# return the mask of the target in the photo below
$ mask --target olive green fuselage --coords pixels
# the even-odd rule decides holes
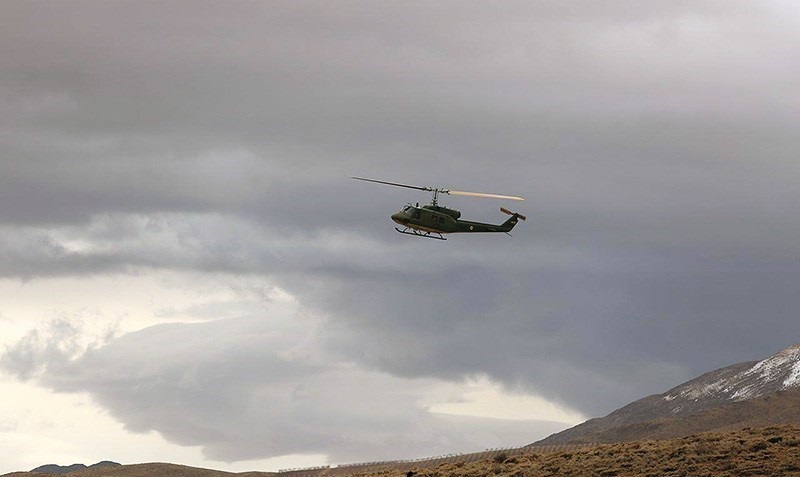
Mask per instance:
[[[517,214],[513,215],[503,223],[499,225],[461,220],[459,211],[436,205],[415,206],[408,205],[402,210],[392,215],[392,220],[401,226],[427,232],[431,232],[440,234],[469,232],[510,232],[517,223]]]

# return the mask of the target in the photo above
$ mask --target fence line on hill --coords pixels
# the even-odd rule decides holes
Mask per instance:
[[[332,477],[355,472],[376,471],[382,469],[390,469],[404,472],[414,469],[427,468],[449,463],[453,464],[460,463],[470,463],[483,460],[493,459],[503,454],[509,457],[523,454],[567,452],[592,448],[601,444],[589,443],[585,444],[570,444],[535,446],[529,446],[514,448],[492,448],[479,452],[450,454],[412,459],[366,462],[341,464],[333,466],[328,465],[302,468],[283,469],[277,472],[280,477]]]

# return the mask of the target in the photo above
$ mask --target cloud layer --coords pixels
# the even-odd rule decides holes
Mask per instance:
[[[294,454],[323,454],[335,462],[408,457],[446,453],[461,449],[472,450],[514,442],[522,445],[533,435],[541,435],[561,429],[565,423],[530,420],[508,420],[458,416],[430,413],[429,405],[458,397],[445,382],[429,379],[400,379],[384,373],[366,370],[356,364],[322,351],[318,326],[307,316],[275,310],[267,316],[224,319],[192,324],[179,323],[156,326],[124,335],[104,345],[93,343],[81,346],[80,330],[66,322],[54,322],[46,332],[33,331],[3,354],[2,368],[24,380],[35,378],[40,384],[57,392],[87,392],[132,432],[156,430],[172,442],[189,446],[201,446],[207,458],[229,462]]]

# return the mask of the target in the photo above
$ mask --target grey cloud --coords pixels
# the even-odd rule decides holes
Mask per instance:
[[[47,371],[48,366],[54,363],[65,362],[83,353],[86,349],[86,345],[80,343],[80,326],[66,318],[61,318],[49,322],[46,328],[32,330],[17,342],[7,347],[0,356],[0,368],[24,381],[36,378]]]
[[[419,403],[435,383],[429,380],[398,379],[385,374],[366,371],[353,364],[318,355],[314,330],[303,326],[292,329],[265,316],[224,320],[192,325],[180,324],[158,326],[123,336],[105,346],[93,348],[70,362],[54,356],[42,356],[47,365],[40,378],[41,383],[59,392],[89,392],[131,431],[143,432],[155,429],[171,441],[186,445],[201,445],[209,458],[228,461],[252,459],[296,453],[324,453],[335,461],[409,457],[514,443],[524,444],[534,435],[543,435],[564,426],[556,422],[510,421],[433,415]],[[3,362],[10,362],[17,349],[4,354]],[[29,346],[27,339],[14,348]],[[279,339],[288,333],[293,339]]]
[[[560,248],[542,247],[524,240],[525,228],[513,239],[501,237],[454,237],[445,248],[417,242],[356,239],[355,233],[285,238],[247,222],[213,216],[175,217],[107,218],[86,229],[78,228],[59,234],[66,244],[75,241],[92,244],[99,252],[68,253],[28,266],[28,273],[77,274],[76,262],[90,272],[146,267],[265,275],[281,284],[305,303],[334,318],[322,342],[332,350],[368,366],[407,377],[426,376],[459,379],[481,371],[512,386],[521,386],[594,414],[606,411],[629,399],[655,391],[708,368],[760,355],[760,349],[783,347],[775,332],[791,341],[794,331],[793,309],[796,269],[792,263],[775,264],[775,258],[732,246],[715,250],[700,245],[681,249],[589,247],[581,241]],[[729,344],[747,334],[750,353]],[[91,270],[94,253],[97,260],[109,260],[112,268]],[[61,260],[60,269],[51,262]]]

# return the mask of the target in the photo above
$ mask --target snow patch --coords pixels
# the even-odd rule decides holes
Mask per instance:
[[[699,383],[686,387],[679,392],[677,396],[673,396],[671,400],[678,396],[696,401],[698,398],[719,393],[723,388],[726,381],[720,380],[710,383]]]
[[[782,351],[775,355],[759,362],[750,369],[744,372],[743,375],[747,376],[759,373],[759,377],[763,381],[769,381],[775,378],[785,367],[789,363],[794,362],[795,366],[800,358],[800,347],[792,347]]]
[[[751,384],[742,387],[736,391],[731,395],[729,399],[734,401],[738,401],[747,400],[751,398],[756,397],[760,394],[760,389],[756,388],[756,384]]]
[[[797,386],[800,382],[800,360],[793,365],[790,374],[783,382],[783,388],[787,388]]]

